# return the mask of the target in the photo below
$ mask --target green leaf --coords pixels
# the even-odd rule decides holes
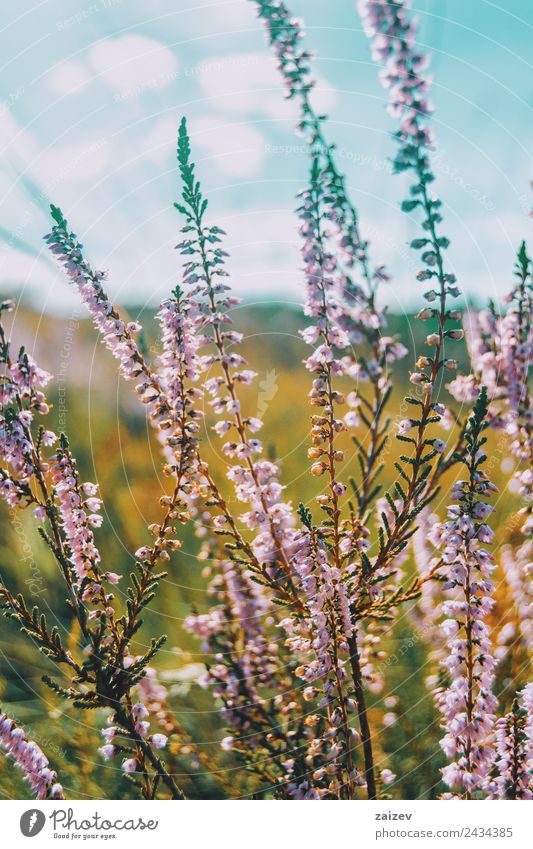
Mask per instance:
[[[416,207],[420,205],[420,200],[415,200],[410,199],[402,201],[401,206],[401,210],[404,212],[408,212],[413,211]]]
[[[67,229],[67,222],[64,218],[62,212],[60,208],[50,204],[50,210],[51,216],[56,223],[63,229]]]

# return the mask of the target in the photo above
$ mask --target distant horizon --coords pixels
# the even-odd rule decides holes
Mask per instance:
[[[65,280],[66,294],[70,296],[67,303],[61,303],[59,299],[49,303],[46,310],[41,311],[38,306],[32,303],[31,298],[28,294],[18,294],[0,288],[0,300],[14,299],[18,308],[33,313],[46,315],[53,319],[68,318],[74,311],[78,316],[79,321],[91,321],[90,315],[85,310],[79,298]],[[250,293],[241,295],[241,303],[230,310],[230,314],[237,312],[241,309],[250,309],[266,307],[278,304],[296,313],[303,310],[303,292],[301,301],[297,300],[296,293],[285,299],[279,295],[269,295],[265,293],[254,298]],[[129,301],[122,305],[131,314],[140,315],[144,313],[156,313],[159,307],[158,303],[146,303]],[[415,317],[420,308],[420,303],[416,304],[414,296],[412,303],[408,303],[404,310],[391,309],[383,298],[387,315],[398,317],[404,316]],[[476,293],[466,293],[467,297],[460,300],[464,308],[480,309],[485,303],[484,299],[476,298]]]

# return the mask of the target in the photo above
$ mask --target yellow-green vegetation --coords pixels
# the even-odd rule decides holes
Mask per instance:
[[[105,505],[105,520],[96,537],[107,569],[126,574],[133,568],[133,552],[147,540],[146,526],[158,518],[158,499],[170,485],[161,472],[160,455],[141,408],[118,377],[110,355],[98,344],[88,322],[70,318],[42,318],[22,308],[15,317],[14,339],[35,340],[35,357],[56,377],[51,396],[54,402],[50,425],[67,431],[83,478],[98,481]],[[172,768],[189,797],[250,796],[256,783],[230,753],[222,753],[218,744],[225,731],[211,696],[198,685],[203,660],[197,644],[181,625],[192,608],[201,610],[210,604],[206,594],[206,565],[195,558],[199,545],[190,527],[185,527],[183,549],[172,555],[166,580],[146,616],[143,629],[136,635],[133,650],[144,651],[151,637],[166,633],[169,639],[157,660],[171,697],[171,709],[197,745],[201,760],[190,759],[186,743],[170,741]],[[115,763],[103,763],[97,754],[103,718],[94,712],[73,710],[42,684],[42,675],[52,672],[52,665],[9,620],[1,619],[0,701],[5,709],[43,749],[60,776],[67,797],[132,798],[136,795]],[[321,484],[308,473],[307,438],[310,410],[307,397],[309,377],[300,363],[307,351],[297,332],[302,319],[298,310],[281,302],[234,309],[234,325],[245,333],[244,354],[260,377],[242,396],[249,415],[259,414],[266,424],[262,436],[268,454],[280,462],[289,497],[312,506]],[[370,696],[370,716],[376,721],[378,757],[400,777],[391,794],[398,798],[436,797],[443,787],[435,784],[443,760],[439,745],[438,716],[423,681],[430,671],[428,648],[405,609],[383,642],[386,691],[398,697],[394,712],[402,721],[384,725],[380,719],[387,710],[380,695]],[[62,578],[30,515],[1,505],[0,567],[2,578],[12,591],[23,591],[29,603],[38,603],[63,634],[65,644],[80,637],[65,605]],[[500,488],[494,525],[499,529],[499,545],[512,542],[519,529],[513,520],[517,502],[507,488],[501,466],[509,462],[506,438],[491,435],[488,452],[491,477]],[[506,688],[512,667],[513,691],[526,683],[527,659],[518,648],[511,653],[498,673],[497,690],[504,711],[511,707]],[[411,362],[425,330],[410,315],[390,316],[388,332],[399,333],[410,349]],[[3,797],[27,797],[27,787],[0,756],[0,786]],[[392,484],[401,447],[393,435],[384,452],[383,488]],[[207,415],[203,438],[211,441],[207,457],[212,463],[212,472],[225,492],[224,463],[210,434]],[[401,399],[407,390],[405,370],[396,377],[390,415],[398,420],[405,417]],[[357,486],[358,473],[350,440],[346,435],[346,465]],[[505,605],[505,588],[496,572],[500,609]],[[437,498],[433,506],[442,515],[445,499]],[[143,322],[150,331],[151,317],[143,314]]]

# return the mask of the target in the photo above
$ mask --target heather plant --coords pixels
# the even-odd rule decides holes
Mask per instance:
[[[68,644],[39,608],[0,582],[2,609],[57,670],[42,679],[65,712],[93,712],[102,740],[97,752],[103,763],[118,764],[130,791],[146,798],[180,799],[203,792],[197,769],[213,775],[218,795],[238,795],[218,764],[180,721],[174,694],[165,684],[161,650],[168,637],[178,646],[186,636],[181,628],[166,636],[151,630],[166,574],[179,575],[183,537],[194,533],[207,602],[190,609],[184,623],[206,662],[199,682],[219,712],[225,761],[246,767],[244,794],[285,799],[378,799],[393,794],[402,777],[394,773],[384,731],[392,726],[405,730],[416,758],[418,743],[391,683],[390,635],[408,618],[419,640],[429,645],[427,682],[435,707],[445,765],[429,779],[444,799],[531,798],[531,685],[514,659],[514,645],[526,659],[531,651],[531,410],[528,376],[531,349],[532,269],[525,244],[517,251],[517,281],[505,303],[468,316],[470,372],[458,375],[458,351],[463,335],[459,285],[448,268],[441,201],[434,193],[427,58],[417,49],[415,24],[403,0],[363,0],[358,6],[396,120],[394,170],[409,175],[410,189],[401,209],[420,218],[421,234],[410,243],[420,257],[425,304],[416,318],[430,324],[424,353],[416,359],[402,418],[392,422],[393,369],[401,368],[409,349],[389,331],[379,292],[389,277],[382,264],[372,264],[363,226],[327,138],[326,118],[314,111],[311,54],[302,46],[303,27],[279,1],[255,3],[287,90],[300,109],[298,128],[309,145],[309,176],[296,201],[305,294],[301,335],[308,349],[301,372],[307,374],[309,407],[308,473],[319,489],[313,500],[288,497],[281,464],[258,437],[264,425],[245,393],[257,376],[242,354],[243,333],[235,328],[223,229],[215,225],[196,170],[185,118],[179,126],[177,151],[180,191],[175,207],[181,221],[178,282],[156,313],[158,340],[147,346],[142,325],[123,316],[106,293],[106,273],[94,267],[59,207],[51,206],[52,229],[44,239],[82,301],[124,380],[132,384],[159,447],[166,488],[158,503],[159,514],[131,555],[135,567],[128,577],[99,553],[104,524],[99,487],[83,478],[67,435],[45,427],[51,411],[45,391],[52,378],[23,348],[13,353],[6,318],[14,303],[1,304],[0,342],[2,419],[0,493],[11,510],[31,510],[63,580],[67,613],[73,628]],[[2,713],[0,743],[40,799],[68,796],[41,750],[12,719]],[[489,430],[504,432],[517,466],[509,484],[526,519],[496,536],[490,520],[498,491],[485,465]],[[384,466],[392,445],[399,446],[391,486],[384,484]],[[224,474],[213,464],[208,445],[212,430],[224,460]]]

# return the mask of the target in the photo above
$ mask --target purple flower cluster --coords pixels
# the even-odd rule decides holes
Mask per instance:
[[[146,738],[153,746],[157,750],[165,747],[168,739],[165,735],[160,733],[150,734],[149,711],[141,701],[131,705],[130,711],[135,734],[142,738]],[[117,737],[122,737],[126,743],[130,743],[130,736],[124,733],[124,729],[109,723],[101,732],[105,742],[98,750],[99,754],[107,761],[113,758],[121,749],[117,749]],[[122,770],[126,773],[136,772],[139,766],[138,758],[129,758],[122,761]],[[109,721],[112,723],[112,716]]]
[[[379,73],[382,84],[388,92],[389,100],[388,110],[393,117],[401,119],[399,138],[403,145],[419,147],[432,146],[432,135],[424,120],[434,110],[427,98],[430,83],[422,73],[428,67],[428,57],[417,50],[415,44],[416,22],[409,17],[410,3],[406,0],[359,0],[358,8],[366,35],[372,40],[372,57],[385,68]],[[410,163],[410,150],[406,161]]]
[[[232,321],[227,311],[240,301],[227,293],[231,288],[223,281],[227,274],[223,267],[226,253],[220,245],[223,232],[219,227],[203,225],[205,206],[201,193],[194,188],[194,167],[190,161],[190,151],[185,122],[180,126],[179,159],[183,183],[183,205],[176,204],[188,222],[183,229],[184,238],[176,247],[185,258],[184,283],[192,288],[191,294],[203,332],[202,340],[210,349],[202,358],[202,369],[207,372],[204,387],[210,397],[209,404],[217,420],[212,429],[225,441],[222,446],[224,456],[240,461],[228,467],[227,476],[232,483],[238,501],[248,506],[248,510],[240,517],[245,526],[256,533],[251,547],[258,562],[279,562],[286,570],[293,533],[294,520],[291,505],[282,499],[283,488],[278,481],[279,470],[275,464],[259,458],[263,450],[261,442],[254,434],[262,427],[262,420],[243,413],[237,387],[250,385],[257,374],[246,367],[246,360],[235,348],[242,342],[242,335],[228,328]],[[229,517],[223,513],[217,520],[217,530],[223,534]]]
[[[62,447],[52,459],[51,478],[58,505],[60,519],[73,569],[79,582],[92,573],[93,577],[98,575],[98,566],[101,558],[94,539],[93,528],[101,527],[102,519],[100,512],[102,501],[97,497],[98,485],[89,482],[80,484],[74,458],[63,441]]]
[[[11,507],[24,506],[34,501],[29,486],[37,472],[45,473],[46,469],[36,454],[30,430],[35,414],[47,414],[49,407],[43,390],[51,379],[51,375],[39,367],[27,352],[21,348],[16,359],[10,359],[9,346],[2,327],[0,333],[0,361],[4,366],[4,373],[0,380],[0,456],[8,468],[0,470],[0,494]],[[50,431],[44,431],[42,438],[44,445],[52,445],[57,437]],[[12,302],[7,302],[1,305],[1,312],[12,309]]]
[[[174,293],[174,297],[164,300],[157,315],[161,330],[161,338],[163,349],[157,374],[165,403],[157,419],[158,434],[168,466],[167,470],[173,471],[180,484],[180,496],[186,505],[193,496],[192,482],[198,478],[198,436],[202,414],[198,407],[203,394],[197,383],[204,369],[199,350],[203,338],[200,332],[203,324],[203,315],[192,295],[185,296],[178,287]]]
[[[63,788],[57,781],[57,774],[50,769],[49,762],[38,745],[27,738],[23,730],[11,719],[4,713],[0,711],[0,745],[15,764],[24,773],[24,779],[30,786],[37,799],[64,799]]]
[[[160,421],[168,417],[168,410],[158,376],[152,372],[145,361],[135,337],[142,329],[138,322],[125,322],[114,307],[103,287],[107,274],[102,271],[95,271],[83,254],[83,245],[78,241],[75,233],[69,231],[67,222],[58,208],[52,206],[52,216],[56,222],[51,231],[45,238],[51,252],[62,265],[71,283],[76,286],[82,300],[93,319],[94,325],[102,335],[104,343],[118,361],[121,375],[128,381],[136,381],[135,390],[140,399],[147,409],[153,424],[157,426]]]
[[[381,374],[386,360],[381,356],[379,332],[385,324],[385,316],[375,303],[378,284],[389,279],[383,264],[372,270],[369,263],[368,244],[361,235],[357,211],[347,195],[344,176],[340,173],[334,158],[334,149],[324,136],[325,116],[316,113],[312,103],[312,92],[315,86],[310,67],[311,54],[302,45],[304,35],[302,21],[292,16],[286,5],[278,0],[254,0],[258,15],[265,25],[269,42],[277,59],[278,67],[289,98],[298,104],[300,116],[297,129],[306,137],[312,162],[317,161],[321,174],[321,182],[328,186],[322,197],[332,228],[332,237],[343,272],[337,275],[337,298],[342,306],[338,317],[340,326],[348,333],[351,345],[357,348],[365,338],[373,349],[374,361],[368,363],[369,372],[357,355],[354,368],[359,368],[362,376],[378,381],[372,371],[375,366]],[[360,270],[365,285],[360,285],[353,277]]]
[[[77,241],[76,234],[68,232],[67,223],[58,212],[58,222],[45,238],[51,252],[63,266],[70,281],[75,285],[97,328],[102,334],[105,345],[119,362],[121,373],[126,380],[133,380],[140,377],[144,370],[142,356],[133,337],[142,328],[135,322],[126,324],[117,314],[102,285],[106,278],[106,273],[102,271],[94,271],[83,255],[83,245]],[[151,395],[155,397],[155,387],[152,387]]]
[[[410,190],[411,197],[402,203],[402,210],[409,213],[419,209],[425,215],[422,224],[424,236],[411,241],[411,248],[422,251],[421,259],[425,266],[416,274],[419,281],[437,281],[438,287],[429,289],[424,296],[428,304],[418,315],[421,320],[437,319],[436,331],[427,335],[426,344],[434,349],[431,356],[421,356],[417,363],[418,370],[410,375],[411,383],[424,386],[428,405],[436,377],[442,367],[454,371],[457,367],[456,360],[444,355],[444,340],[459,340],[463,338],[462,329],[446,329],[447,321],[460,319],[460,311],[446,309],[447,298],[459,296],[455,275],[446,271],[443,251],[449,247],[449,239],[438,234],[437,227],[442,220],[440,199],[429,194],[429,186],[434,181],[429,154],[434,142],[427,122],[433,108],[428,100],[429,80],[424,73],[428,64],[428,58],[418,50],[415,43],[416,23],[410,16],[409,0],[359,0],[358,7],[365,32],[371,41],[373,57],[382,65],[381,80],[389,95],[389,112],[401,121],[396,137],[399,149],[393,164],[397,172],[412,170],[415,180]]]

